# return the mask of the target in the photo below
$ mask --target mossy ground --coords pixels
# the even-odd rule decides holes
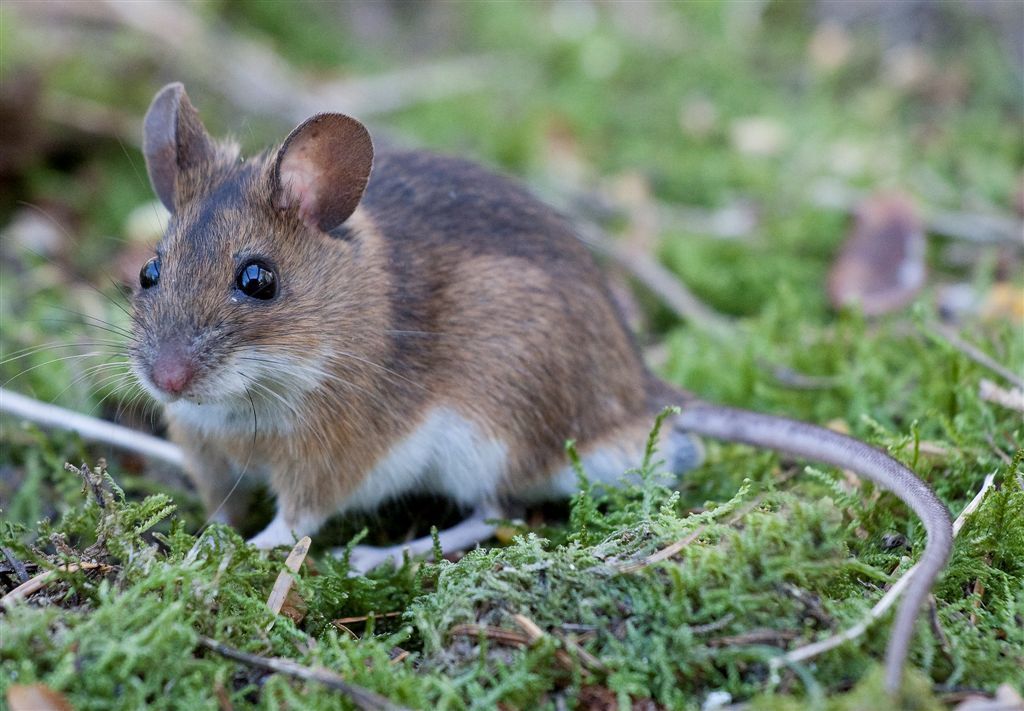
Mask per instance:
[[[906,79],[883,26],[852,31],[848,54],[834,67],[811,50],[820,30],[807,3],[769,3],[753,16],[740,5],[696,3],[612,10],[581,4],[472,3],[448,6],[445,37],[397,50],[420,35],[418,17],[399,18],[391,42],[362,40],[321,5],[216,2],[202,6],[201,17],[270,43],[288,60],[311,71],[343,66],[349,73],[370,72],[453,52],[508,51],[518,69],[490,90],[408,107],[377,120],[396,136],[503,167],[561,203],[569,189],[619,194],[626,204],[751,208],[756,226],[746,236],[727,240],[685,222],[662,224],[648,246],[710,305],[741,318],[726,336],[680,322],[641,290],[645,341],[667,344],[661,374],[708,399],[834,425],[891,452],[930,482],[955,515],[994,471],[997,485],[957,539],[953,560],[936,590],[932,626],[922,619],[912,653],[911,701],[921,709],[950,703],[964,690],[991,691],[1004,681],[1024,690],[1024,465],[1007,461],[1024,440],[1020,414],[980,398],[979,382],[993,375],[933,334],[940,285],[967,283],[983,296],[996,284],[1020,289],[1019,250],[930,237],[930,285],[914,307],[877,322],[830,310],[823,286],[827,269],[850,226],[847,215],[812,205],[808,191],[823,178],[865,189],[898,186],[938,209],[1010,211],[1024,156],[1020,82],[989,26],[954,5],[941,10],[940,41],[917,44],[924,74]],[[39,681],[65,694],[76,708],[335,708],[346,702],[326,687],[250,670],[198,646],[202,634],[253,653],[327,667],[402,704],[417,708],[640,707],[648,699],[666,708],[698,708],[714,690],[763,708],[883,708],[877,671],[889,620],[879,621],[866,636],[805,664],[772,673],[768,664],[785,650],[858,622],[921,551],[922,528],[895,498],[827,468],[807,468],[771,454],[709,442],[709,461],[670,491],[659,484],[655,455],[641,486],[575,498],[568,510],[544,509],[508,526],[504,543],[449,563],[415,563],[354,578],[321,547],[349,540],[364,527],[371,542],[442,524],[433,505],[399,502],[379,517],[334,523],[296,579],[304,611],[300,621],[270,615],[265,603],[282,561],[250,550],[233,530],[209,526],[181,479],[99,446],[5,421],[0,456],[0,544],[32,571],[79,559],[107,567],[67,574],[0,618],[0,688]],[[7,386],[77,410],[159,427],[114,370],[88,370],[97,360],[65,357],[93,351],[119,360],[103,321],[123,327],[117,263],[131,247],[122,238],[129,213],[152,198],[137,154],[112,140],[68,135],[39,114],[39,155],[3,178],[0,373]],[[164,77],[143,44],[131,41],[39,63],[41,29],[9,8],[0,8],[5,73],[35,73],[45,97],[67,91],[137,114]],[[966,321],[964,335],[1010,369],[1024,369],[1021,321],[1008,316]],[[201,84],[191,91],[213,131],[235,130],[251,150],[284,134],[268,117],[234,116]],[[27,201],[66,229],[55,248],[14,237],[11,222],[35,213]],[[768,119],[782,142],[768,153],[744,152],[735,134],[751,116]],[[514,615],[529,617],[547,635],[528,649],[500,640],[488,628],[520,633]],[[629,573],[621,567],[688,536],[693,539],[673,558]],[[779,366],[822,379],[814,390],[793,388],[773,375]],[[65,461],[93,466],[109,457],[111,482],[64,469]],[[18,584],[14,568],[0,560],[0,592]],[[372,614],[346,632],[331,620]]]

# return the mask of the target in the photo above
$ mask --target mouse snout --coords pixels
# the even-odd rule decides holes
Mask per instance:
[[[195,376],[196,368],[192,358],[184,348],[174,345],[169,345],[160,349],[151,366],[151,378],[154,384],[161,390],[171,395],[179,395],[185,391]]]

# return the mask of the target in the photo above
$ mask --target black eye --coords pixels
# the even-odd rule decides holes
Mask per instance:
[[[252,261],[245,264],[240,271],[236,279],[236,287],[249,297],[268,301],[276,295],[277,287],[275,274],[269,267],[258,261]]]
[[[153,257],[143,265],[140,271],[139,279],[140,285],[143,289],[148,289],[154,286],[158,283],[160,276],[160,261],[159,257]]]

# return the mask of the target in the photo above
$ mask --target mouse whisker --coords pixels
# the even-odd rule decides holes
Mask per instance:
[[[5,387],[12,381],[40,368],[46,367],[55,363],[71,361],[85,358],[101,356],[105,355],[111,357],[120,354],[100,351],[92,351],[87,353],[75,354],[52,359],[26,368],[3,382],[0,387]]]
[[[321,383],[329,382],[350,390],[354,390],[367,397],[378,405],[383,406],[387,405],[380,395],[372,390],[344,378],[338,374],[324,369],[311,362],[296,363],[268,354],[266,358],[258,361],[275,366],[276,370],[268,375],[276,380],[280,380],[281,370],[293,374],[297,373],[301,374],[300,382],[308,384],[310,375],[314,377]],[[246,355],[237,357],[242,359],[257,360],[257,356]],[[248,352],[262,352],[249,348]],[[308,357],[308,353],[304,354]]]
[[[121,361],[116,363],[103,363],[95,365],[85,369],[77,376],[63,389],[51,399],[52,403],[58,401],[63,395],[67,391],[84,381],[92,378],[94,374],[108,368],[120,368],[121,370],[112,376],[90,382],[89,392],[92,393],[101,388],[112,377],[119,377],[129,375],[126,365],[128,361]]]
[[[7,357],[0,359],[0,365],[4,365],[15,361],[24,359],[49,350],[58,350],[78,348],[116,348],[120,351],[123,344],[112,341],[94,340],[88,341],[62,342],[53,342],[27,347],[7,354]]]

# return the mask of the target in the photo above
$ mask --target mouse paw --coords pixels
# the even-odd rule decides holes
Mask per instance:
[[[284,546],[292,546],[299,538],[314,533],[317,529],[322,519],[314,517],[300,517],[295,521],[288,521],[279,512],[268,526],[258,534],[248,540],[249,544],[264,550]]]
[[[358,545],[352,548],[349,560],[350,575],[364,574],[388,562],[392,562],[397,566],[401,565],[404,557],[404,553],[408,546],[399,546],[379,547],[364,545]],[[344,553],[344,549],[337,549],[332,551],[336,556],[340,556]]]

